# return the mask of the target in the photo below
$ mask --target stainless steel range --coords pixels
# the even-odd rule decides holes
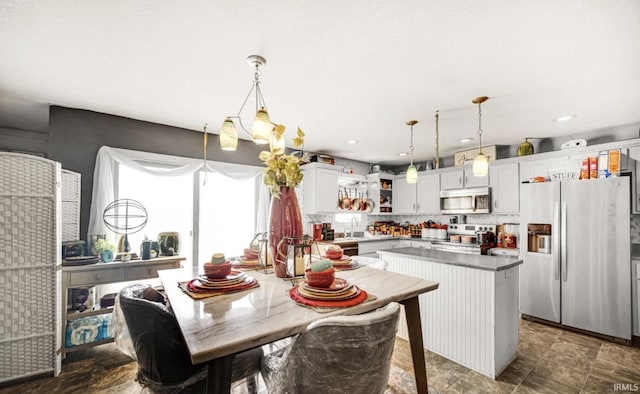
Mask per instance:
[[[487,250],[495,245],[495,236],[496,226],[484,224],[450,224],[447,229],[448,237],[448,241],[432,241],[432,249],[459,253],[474,254],[487,254]]]

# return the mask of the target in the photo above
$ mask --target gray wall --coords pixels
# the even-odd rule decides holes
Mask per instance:
[[[97,152],[102,145],[114,147],[194,158],[202,158],[203,136],[202,132],[184,129],[83,110],[50,106],[49,133],[50,143],[47,157],[61,163],[63,168],[82,174],[81,226],[80,233],[82,239],[87,233],[93,181],[93,174]],[[261,148],[251,142],[240,140],[237,152],[220,151],[218,135],[209,135],[207,160],[211,160],[261,166],[262,162],[258,158]]]

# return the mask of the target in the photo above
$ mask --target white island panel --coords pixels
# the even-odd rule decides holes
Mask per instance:
[[[438,282],[440,286],[439,291],[420,296],[420,311],[422,318],[422,330],[425,346],[429,350],[494,379],[516,357],[518,340],[518,266],[513,264],[510,268],[498,270],[476,269],[461,265],[457,261],[451,264],[443,263],[440,254],[438,262],[428,261],[428,256],[418,256],[404,255],[396,251],[392,252],[380,251],[381,258],[388,262],[388,270]],[[406,337],[406,327],[400,326],[399,335]]]

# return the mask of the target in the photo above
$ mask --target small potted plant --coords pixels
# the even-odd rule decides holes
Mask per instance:
[[[106,262],[104,263],[113,261],[114,253],[116,249],[112,243],[105,239],[100,239],[95,243],[95,248],[97,252],[100,257],[101,261]]]

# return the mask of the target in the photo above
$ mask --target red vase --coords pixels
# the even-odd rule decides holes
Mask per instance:
[[[283,278],[287,276],[286,267],[286,256],[289,243],[284,241],[283,238],[288,237],[302,237],[303,233],[301,215],[295,189],[285,187],[281,187],[279,198],[272,197],[271,202],[269,220],[269,243],[274,269],[277,277]]]

